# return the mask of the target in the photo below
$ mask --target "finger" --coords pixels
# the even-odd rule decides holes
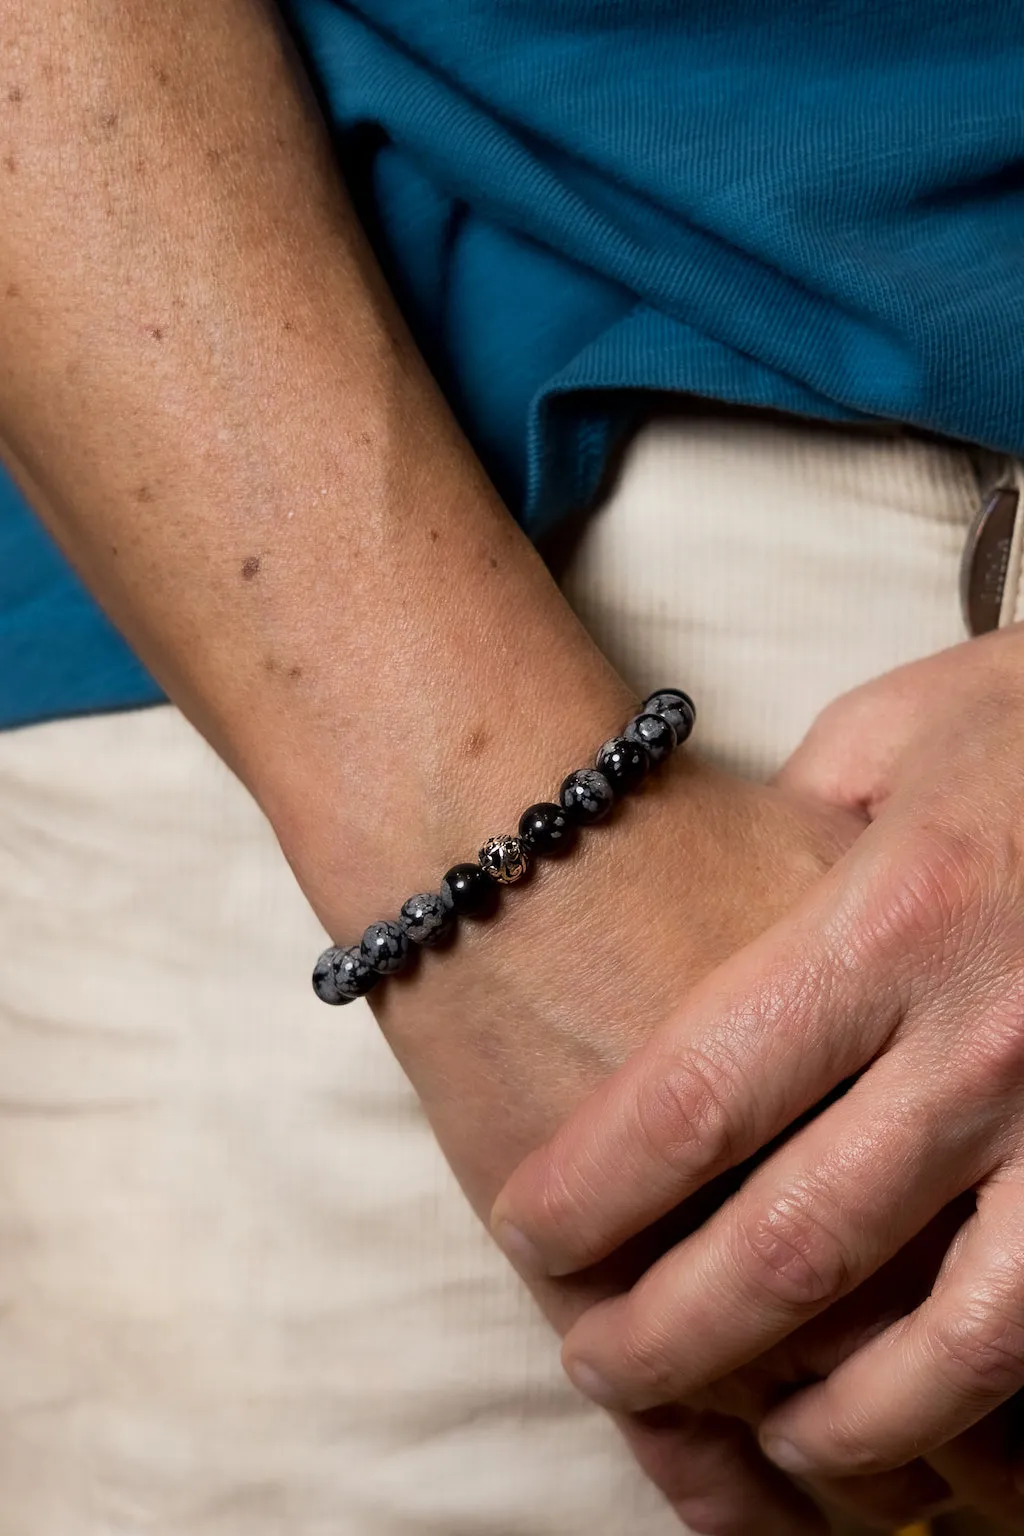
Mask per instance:
[[[1020,1453],[1024,1445],[1024,1396],[1020,1395],[955,1439],[931,1454],[929,1461],[951,1487],[959,1502],[994,1520],[1024,1523],[1024,1478],[1020,1478]]]
[[[853,1355],[824,1382],[797,1395],[766,1418],[760,1439],[768,1455],[787,1471],[807,1476],[845,1476],[885,1470],[930,1452],[967,1430],[1024,1386],[1024,1201],[1020,1184],[987,1184],[952,1263],[943,1273],[933,1295],[911,1315]]]
[[[687,1529],[702,1536],[823,1536],[829,1527],[812,1501],[765,1460],[751,1431],[734,1419],[674,1407],[648,1415],[619,1419],[620,1426],[641,1468],[662,1493]]]
[[[817,1481],[814,1485],[815,1493],[826,1503],[889,1532],[915,1521],[929,1519],[955,1507],[951,1489],[943,1477],[921,1460],[904,1467],[869,1477]]]
[[[977,1152],[962,1137],[943,1137],[957,1106],[951,1090],[931,1080],[925,1103],[907,1104],[905,1083],[916,1075],[911,1050],[903,1045],[878,1061],[847,1095],[777,1151],[704,1226],[654,1265],[628,1294],[608,1300],[586,1312],[566,1336],[563,1351],[566,1369],[578,1387],[606,1406],[637,1410],[685,1398],[759,1356],[855,1289],[914,1236],[982,1170],[982,1128],[976,1132]]]
[[[695,989],[679,1016],[588,1100],[548,1145],[526,1159],[499,1197],[491,1217],[495,1238],[521,1273],[563,1275],[593,1264],[680,1203],[711,1178],[751,1156],[869,1059],[897,1022],[903,1001],[888,969],[880,981],[849,954],[848,925],[820,893],[801,911],[740,953]]]

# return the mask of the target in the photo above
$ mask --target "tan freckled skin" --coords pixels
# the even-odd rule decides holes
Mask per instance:
[[[257,556],[249,556],[244,561],[241,568],[241,573],[244,580],[251,581],[256,578],[259,573],[261,565],[261,559]]]

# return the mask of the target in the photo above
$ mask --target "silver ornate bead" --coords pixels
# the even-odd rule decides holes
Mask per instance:
[[[525,848],[519,837],[508,835],[489,839],[479,851],[479,864],[488,876],[502,884],[516,883],[527,873],[529,859]]]

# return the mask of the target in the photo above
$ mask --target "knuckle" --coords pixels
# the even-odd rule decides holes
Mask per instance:
[[[696,1049],[668,1062],[645,1083],[636,1103],[636,1122],[641,1143],[653,1161],[666,1167],[674,1177],[685,1179],[700,1169],[703,1175],[733,1166],[737,1141],[737,1132],[744,1102],[742,1082],[733,1065]]]
[[[860,1412],[839,1417],[831,1417],[828,1426],[828,1442],[831,1458],[837,1467],[841,1467],[846,1475],[862,1476],[878,1471],[882,1462],[878,1448],[873,1442],[867,1422]]]
[[[1007,1091],[1018,1092],[1024,1077],[1024,973],[1007,980],[1001,996],[986,1012],[985,1016],[975,1024],[964,1046],[964,1059],[961,1065],[961,1079],[965,1076],[970,1087],[980,1094],[983,1100],[1000,1099]]]
[[[551,1233],[557,1233],[559,1248],[570,1256],[586,1251],[591,1213],[600,1207],[594,1187],[587,1179],[576,1158],[554,1156],[545,1160],[534,1195],[531,1199],[528,1213],[530,1227]]]
[[[1016,1391],[1024,1380],[1024,1317],[1000,1306],[977,1304],[946,1320],[936,1331],[933,1340],[933,1351],[939,1367],[957,1389],[982,1402],[999,1402]]]
[[[646,1319],[632,1308],[627,1314],[620,1339],[620,1355],[622,1370],[636,1396],[646,1404],[655,1405],[671,1402],[678,1396],[677,1383],[677,1372],[671,1345],[661,1334],[653,1330]]]
[[[778,1196],[752,1223],[740,1224],[748,1283],[758,1298],[766,1297],[788,1308],[818,1310],[845,1295],[855,1283],[853,1262],[842,1241],[824,1223],[812,1195],[806,1189]]]
[[[941,960],[959,942],[986,882],[984,856],[979,839],[967,828],[931,823],[920,826],[901,841],[882,887],[881,927],[888,936],[916,947],[926,945]]]

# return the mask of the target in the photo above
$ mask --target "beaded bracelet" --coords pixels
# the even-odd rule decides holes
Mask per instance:
[[[397,921],[384,920],[371,923],[356,946],[327,948],[318,959],[312,978],[314,991],[323,1002],[341,1006],[367,994],[384,977],[400,971],[409,962],[413,945],[428,949],[448,937],[458,917],[481,918],[493,912],[501,885],[515,884],[527,873],[531,857],[559,856],[571,849],[579,828],[597,823],[609,813],[616,799],[638,787],[645,777],[691,734],[697,714],[692,699],[681,690],[665,689],[651,694],[621,733],[605,742],[595,756],[595,767],[573,771],[562,783],[557,803],[543,802],[530,806],[519,819],[518,834],[490,838],[481,849],[476,863],[456,864],[442,879],[439,892],[414,895],[403,904]]]

